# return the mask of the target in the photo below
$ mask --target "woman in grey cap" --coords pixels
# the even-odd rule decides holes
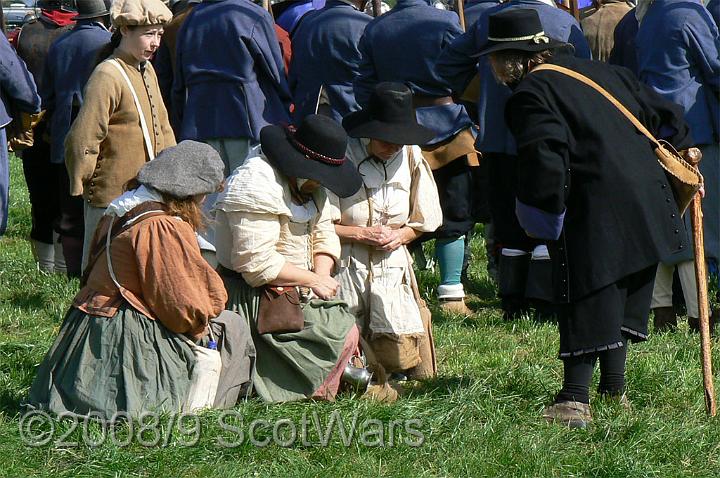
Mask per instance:
[[[246,322],[232,312],[224,311],[227,295],[221,279],[202,257],[194,234],[203,227],[201,204],[205,196],[220,189],[223,179],[223,161],[211,146],[191,141],[185,141],[164,151],[140,170],[135,187],[111,202],[100,222],[91,246],[90,261],[77,294],[53,345],[40,366],[30,392],[29,405],[58,413],[67,412],[110,419],[120,413],[137,416],[144,411],[176,412],[189,409],[191,376],[197,365],[198,345],[219,350],[222,366],[214,400],[209,401],[216,407],[230,407],[237,401],[242,384],[248,381],[252,344]]]

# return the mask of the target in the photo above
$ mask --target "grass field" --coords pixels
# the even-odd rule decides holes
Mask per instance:
[[[27,238],[30,227],[30,207],[19,161],[11,161],[11,218],[8,233],[0,239],[0,477],[97,477],[104,476],[187,477],[306,476],[310,477],[379,476],[428,477],[433,476],[491,476],[526,477],[567,476],[633,477],[720,476],[720,420],[705,417],[699,366],[699,339],[683,325],[677,333],[653,336],[647,343],[631,347],[628,362],[628,394],[634,407],[631,412],[592,397],[594,424],[584,431],[545,424],[540,417],[542,406],[551,400],[561,381],[562,365],[556,358],[558,339],[554,326],[525,320],[510,323],[502,322],[493,288],[485,275],[480,243],[474,243],[475,261],[471,269],[471,305],[478,313],[468,320],[434,313],[440,373],[436,379],[414,385],[405,397],[390,406],[344,396],[334,403],[299,403],[271,406],[252,400],[238,407],[235,419],[241,416],[245,439],[222,424],[228,423],[220,412],[204,412],[189,437],[169,417],[137,439],[136,429],[121,425],[112,439],[103,440],[99,424],[73,430],[69,419],[56,425],[50,444],[36,447],[27,446],[20,434],[21,402],[26,395],[36,368],[50,346],[78,284],[35,271]],[[299,432],[304,419],[313,418],[323,432],[334,417],[347,429],[354,419],[363,427],[345,442],[337,426],[326,442],[312,425],[305,440],[291,440],[292,428]],[[248,426],[255,420],[284,421],[274,441],[271,428],[257,433],[264,446],[254,445],[247,439]],[[414,435],[405,430],[395,431],[392,444],[389,438],[391,420],[414,420]],[[421,284],[426,293],[438,280],[432,273],[422,273]],[[83,444],[89,438],[99,446]]]

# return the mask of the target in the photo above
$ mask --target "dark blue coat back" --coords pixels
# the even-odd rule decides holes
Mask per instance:
[[[50,116],[49,120],[51,136],[51,163],[64,164],[64,140],[71,126],[73,107],[77,110],[82,105],[84,87],[94,69],[98,53],[110,40],[111,34],[102,24],[91,21],[81,21],[74,28],[57,39],[50,47],[45,65],[43,86],[40,92],[44,108]]]
[[[192,10],[178,33],[172,106],[180,122],[180,139],[247,138],[257,141],[261,130],[265,125],[289,122],[290,97],[281,53],[271,17],[267,11],[247,0],[206,0]]]
[[[353,80],[358,75],[361,56],[358,45],[365,28],[373,18],[341,0],[330,0],[323,9],[309,13],[303,18],[292,39],[292,59],[289,71],[289,84],[295,105],[294,122],[296,123],[309,114],[314,113],[321,85],[324,87],[332,108],[334,118],[339,121],[348,113],[359,109],[353,90]]]
[[[358,102],[362,105],[366,104],[375,84],[385,81],[400,81],[408,85],[415,94],[439,97],[450,95],[451,90],[443,79],[436,74],[434,66],[436,57],[454,38],[462,33],[457,15],[453,12],[434,8],[426,0],[399,0],[394,8],[387,13],[370,21],[360,41],[361,56],[360,73],[355,82],[355,92]]]
[[[391,11],[373,20],[366,28],[360,42],[362,58],[359,75],[354,82],[356,99],[361,106],[366,104],[375,85],[380,82],[393,81],[406,84],[415,95],[442,97],[451,95],[451,88],[436,72],[435,61],[443,48],[462,32],[457,13],[434,8],[428,0],[399,0]],[[431,129],[437,134],[429,144],[441,142],[461,130],[473,125],[463,105],[442,105],[416,109],[419,123]]]
[[[575,49],[575,56],[590,59],[591,52],[580,26],[574,17],[561,9],[550,6],[538,0],[512,0],[486,10],[468,32],[458,38],[444,50],[437,63],[438,73],[452,85],[453,90],[460,93],[465,89],[476,73],[480,75],[480,91],[477,104],[479,132],[476,145],[481,152],[516,154],[514,138],[506,126],[504,119],[505,104],[511,93],[511,89],[496,81],[489,64],[487,57],[471,58],[487,43],[489,15],[508,8],[518,8],[533,9],[537,11],[546,34],[550,37],[572,44]]]

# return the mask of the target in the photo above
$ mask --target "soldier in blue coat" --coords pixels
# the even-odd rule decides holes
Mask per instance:
[[[512,135],[504,121],[505,103],[512,93],[510,88],[499,83],[495,78],[487,58],[477,58],[477,54],[488,41],[488,19],[490,15],[506,9],[532,9],[538,12],[546,35],[574,46],[575,56],[589,59],[592,53],[576,19],[565,11],[537,0],[512,0],[486,10],[471,28],[445,49],[437,60],[437,73],[451,85],[454,92],[462,93],[474,76],[479,73],[480,85],[477,103],[479,133],[475,147],[483,153],[483,161],[488,161],[490,209],[492,217],[494,241],[501,252],[498,258],[498,284],[505,318],[514,318],[528,311],[529,304],[526,298],[526,293],[539,300],[550,299],[550,294],[543,293],[544,278],[549,272],[548,255],[545,247],[540,241],[529,238],[520,226],[515,215],[515,202],[517,149]]]
[[[83,210],[83,199],[79,196],[74,197],[69,195],[69,181],[64,159],[64,142],[73,120],[83,102],[83,90],[96,64],[98,53],[110,40],[112,34],[108,31],[109,19],[109,12],[103,0],[77,0],[78,15],[74,17],[76,24],[74,28],[61,36],[51,44],[44,67],[42,87],[40,92],[51,134],[51,156],[50,161],[55,172],[57,193],[60,209],[60,215],[54,227],[60,237],[68,275],[79,277],[81,270],[82,244],[84,231]]]
[[[19,112],[36,113],[40,111],[40,98],[37,92],[35,83],[25,64],[18,56],[4,35],[0,35],[0,236],[4,234],[7,226],[8,214],[9,186],[9,161],[6,128],[14,118]]]
[[[643,13],[636,39],[639,79],[668,100],[682,106],[695,145],[699,147],[703,155],[699,168],[704,177],[706,197],[703,201],[703,221],[706,259],[716,262],[720,256],[720,147],[720,39],[717,26],[708,11],[699,0],[656,0],[652,2],[640,1],[637,10]],[[653,298],[656,325],[674,326],[675,315],[672,309],[672,285],[673,271],[676,264],[683,287],[691,328],[698,329],[696,291],[692,253],[687,251],[664,259],[658,270]]]
[[[365,106],[375,85],[380,82],[402,82],[411,89],[418,122],[435,133],[435,137],[427,144],[422,146],[423,154],[433,170],[443,214],[443,225],[427,238],[436,238],[436,254],[440,268],[441,283],[438,289],[438,297],[444,310],[464,314],[471,313],[464,302],[464,290],[461,278],[465,249],[465,237],[476,221],[474,214],[477,197],[472,168],[478,166],[477,154],[474,149],[474,126],[464,107],[452,101],[450,86],[436,73],[435,60],[445,46],[462,33],[457,13],[434,8],[431,0],[399,0],[393,9],[369,23],[360,41],[361,61],[359,74],[354,83],[356,99],[361,106]]]
[[[289,106],[291,101],[281,53],[271,16],[266,10],[248,0],[206,0],[193,9],[179,30],[176,46],[176,64],[172,95],[172,108],[179,121],[179,140],[190,139],[207,142],[217,149],[226,165],[226,175],[245,160],[250,144],[259,141],[260,130],[268,124],[289,123]]]
[[[365,1],[329,0],[323,9],[309,13],[304,17],[292,39],[292,47],[293,55],[289,72],[289,84],[293,97],[295,108],[293,115],[294,123],[298,124],[304,117],[315,112],[322,93],[322,105],[318,112],[329,115],[340,123],[344,115],[359,109],[353,90],[353,79],[358,75],[361,56],[358,48],[358,44],[366,26],[373,18],[363,12]]]

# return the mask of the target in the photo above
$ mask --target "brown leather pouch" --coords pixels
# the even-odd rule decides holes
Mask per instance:
[[[260,298],[257,322],[257,329],[259,334],[298,332],[302,330],[304,326],[304,318],[299,293],[295,287],[277,286],[266,285],[263,289]]]

